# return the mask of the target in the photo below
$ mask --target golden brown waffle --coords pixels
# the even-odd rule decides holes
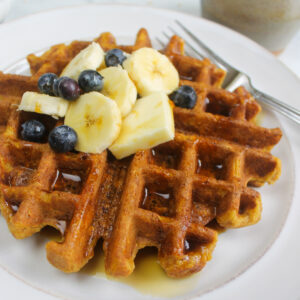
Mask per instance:
[[[226,228],[233,228],[255,224],[261,217],[261,202],[259,193],[249,187],[275,182],[280,173],[280,161],[269,153],[270,149],[279,142],[282,132],[278,129],[266,129],[255,125],[253,120],[261,108],[244,88],[238,88],[233,94],[220,88],[225,73],[206,59],[202,61],[183,55],[184,42],[179,38],[174,36],[165,51],[182,77],[181,83],[194,86],[198,96],[196,107],[191,110],[174,107],[176,135],[174,140],[149,150],[143,151],[122,160],[117,160],[107,151],[95,155],[79,153],[55,154],[46,143],[35,143],[21,140],[19,136],[20,126],[27,119],[35,118],[42,121],[49,130],[62,122],[47,116],[24,112],[17,112],[12,104],[18,103],[24,91],[36,89],[36,79],[39,74],[51,71],[59,74],[63,68],[89,42],[74,42],[69,45],[54,46],[40,57],[29,54],[28,58],[33,77],[0,74],[0,106],[7,111],[0,121],[3,134],[0,135],[0,208],[13,235],[18,238],[26,238],[49,224],[62,232],[63,242],[49,242],[46,247],[48,260],[56,267],[66,272],[77,272],[93,257],[94,247],[99,240],[103,240],[106,273],[115,276],[128,276],[134,270],[134,259],[139,249],[148,246],[157,246],[160,264],[170,277],[182,277],[200,270],[211,257],[217,238],[217,231],[213,229],[216,223]],[[119,47],[128,52],[151,44],[146,29],[140,29],[134,46],[118,46],[111,33],[105,33],[95,40],[106,50]]]
[[[0,112],[1,110],[0,117],[0,134],[4,132],[6,128],[7,122],[11,113],[13,108],[15,110],[24,92],[29,91],[37,91],[37,80],[35,80],[31,77],[11,74],[5,74],[0,71]]]
[[[40,56],[36,56],[35,54],[31,54],[26,57],[30,66],[31,73],[33,76],[38,78],[40,75],[45,73],[50,72],[54,73],[58,75],[62,72],[63,68],[68,64],[70,60],[84,48],[88,46],[91,42],[83,41],[74,41],[68,45],[64,44],[60,44],[52,46],[51,48]],[[129,53],[142,47],[151,47],[151,42],[147,32],[143,27],[137,34],[136,40],[134,46],[127,46],[117,45],[115,38],[111,33],[107,32],[101,34],[98,38],[94,39],[94,41],[100,44],[104,51],[108,51],[109,50],[117,47]]]

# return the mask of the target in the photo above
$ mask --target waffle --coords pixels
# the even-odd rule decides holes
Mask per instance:
[[[192,85],[197,93],[197,103],[193,109],[174,107],[174,115],[176,131],[174,140],[151,149],[139,152],[125,159],[116,160],[107,150],[100,154],[72,153],[58,154],[53,152],[47,144],[24,141],[19,137],[20,125],[26,120],[34,118],[42,121],[49,132],[53,127],[63,123],[48,116],[25,112],[16,111],[16,106],[25,90],[36,90],[37,77],[46,72],[60,73],[65,65],[82,49],[90,43],[76,41],[68,45],[61,44],[52,47],[39,57],[32,54],[28,56],[32,77],[0,73],[0,106],[5,114],[0,116],[0,208],[11,232],[17,238],[26,238],[48,225],[60,230],[63,237],[61,242],[50,241],[46,246],[48,261],[63,272],[77,272],[93,257],[96,244],[99,240],[103,242],[106,272],[113,276],[128,276],[133,272],[135,256],[140,249],[149,246],[157,247],[159,263],[169,276],[179,278],[200,271],[211,257],[217,241],[217,226],[224,228],[236,228],[253,224],[259,221],[262,208],[260,194],[250,187],[274,182],[280,176],[280,160],[270,154],[271,148],[278,143],[281,137],[281,129],[268,129],[257,126],[254,121],[261,107],[242,86],[232,93],[220,88],[225,74],[207,59],[199,60],[184,55],[184,42],[175,35],[163,51],[171,60],[179,72],[182,84]],[[114,37],[108,32],[95,39],[105,50],[118,47],[129,53],[141,47],[150,47],[151,43],[146,30],[140,29],[134,46],[118,46]]]
[[[60,44],[52,46],[51,48],[40,56],[36,56],[35,54],[31,54],[27,56],[28,63],[29,63],[32,76],[38,78],[43,74],[49,72],[54,73],[58,75],[62,72],[63,68],[69,63],[71,59],[75,56],[83,49],[88,46],[92,42],[84,41],[74,41],[68,45],[64,44]],[[107,32],[103,33],[98,37],[93,40],[100,44],[104,51],[108,51],[109,50],[117,47],[128,53],[143,47],[151,47],[151,42],[147,32],[143,27],[137,34],[135,43],[131,46],[127,46],[117,45],[115,37],[111,33]]]

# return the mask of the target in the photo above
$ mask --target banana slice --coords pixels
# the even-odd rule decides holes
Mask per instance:
[[[61,98],[38,93],[34,92],[25,92],[22,97],[22,99],[18,109],[19,110],[34,112],[42,114],[46,114],[56,118],[60,117],[64,117],[66,113],[69,106],[69,102]]]
[[[82,71],[90,69],[95,70],[101,65],[104,60],[104,52],[98,43],[92,42],[90,45],[78,53],[69,63],[64,69],[61,74],[60,76],[66,76],[71,78],[75,80],[77,80],[79,76]]]
[[[132,109],[136,101],[137,97],[137,91],[135,86],[129,77],[127,71],[118,66],[119,67],[111,67],[101,70],[100,73],[104,78],[104,85],[101,91],[104,95],[116,101],[117,104],[121,112],[122,117],[125,117]]]
[[[111,145],[115,141],[119,134],[122,122],[121,118],[121,114],[117,105],[116,102],[97,92],[91,92],[83,95],[75,102],[71,103],[66,115],[64,123],[74,129],[78,136],[78,141],[75,149],[78,151],[92,153],[100,153]]]
[[[168,94],[177,88],[179,84],[179,76],[177,70],[166,56],[160,53],[156,50],[152,48],[142,48],[136,51],[135,51],[123,62],[123,66],[127,71],[130,77],[136,85],[138,92],[141,96],[145,96],[157,91],[164,92]]]
[[[151,148],[157,145],[168,141],[174,139],[175,130],[174,127],[173,111],[170,105],[168,97],[163,92],[157,92],[138,100],[130,114],[124,119],[119,137],[117,139],[109,149],[118,160],[135,153],[140,150]]]

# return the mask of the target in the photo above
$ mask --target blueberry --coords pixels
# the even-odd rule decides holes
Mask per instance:
[[[46,74],[41,75],[38,81],[38,87],[41,93],[47,94],[52,96],[53,94],[54,96],[53,89],[53,84],[56,79],[57,79],[57,75],[53,73],[44,73]]]
[[[120,65],[122,65],[123,62],[126,58],[122,50],[116,48],[111,50],[110,50],[106,53],[105,58],[105,63],[107,67],[115,66]]]
[[[79,75],[78,82],[80,87],[84,92],[99,91],[103,88],[103,78],[97,71],[91,70],[86,70],[82,72],[81,71],[80,77]]]
[[[28,120],[21,125],[21,137],[25,140],[35,142],[42,142],[40,141],[44,138],[46,131],[46,130],[45,126],[40,122],[36,120]]]
[[[58,86],[61,81],[66,78],[69,78],[65,76],[62,77],[56,78],[53,83],[53,94],[58,97],[59,97],[59,95]]]
[[[77,142],[77,133],[71,127],[64,125],[56,127],[50,132],[48,139],[49,144],[52,149],[56,152],[60,153],[67,152],[74,150],[74,148]]]
[[[77,99],[80,95],[80,88],[77,82],[70,78],[66,77],[60,80],[59,81],[58,88],[58,92],[59,96],[67,100],[72,101]]]
[[[197,96],[196,92],[193,87],[186,85],[182,85],[184,86],[181,86],[176,90],[169,95],[169,98],[173,101],[175,105],[180,107],[182,108],[186,108],[190,109],[194,108],[195,104],[196,104]]]

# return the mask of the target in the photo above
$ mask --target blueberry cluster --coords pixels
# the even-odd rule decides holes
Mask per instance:
[[[74,101],[79,97],[81,92],[101,91],[103,87],[103,78],[97,71],[93,70],[84,70],[79,76],[78,81],[68,77],[64,76],[59,78],[56,74],[52,73],[46,73],[41,76],[38,81],[38,87],[41,93],[47,94],[51,96],[57,96],[70,101]],[[126,58],[123,51],[119,49],[112,49],[106,53],[105,58],[105,63],[107,67],[121,65]]]
[[[51,96],[57,96],[69,101],[74,101],[79,97],[81,93],[87,93],[93,91],[101,91],[103,87],[103,78],[96,70],[85,70],[80,73],[77,81],[69,77],[64,76],[60,77],[53,73],[46,73],[41,76],[38,81],[38,87],[41,93],[47,94]],[[48,138],[48,142],[51,148],[56,152],[60,153],[73,151],[78,139],[77,134],[73,128],[63,125],[54,128],[49,134]],[[25,122],[21,125],[21,137],[25,140],[36,142],[42,142],[46,137],[47,130],[45,126],[39,121],[33,119]],[[126,58],[122,50],[118,49],[112,49],[105,54],[105,63],[107,67],[121,65]]]
[[[52,96],[56,96],[60,97],[69,101],[73,101],[77,99],[80,95],[81,91],[85,92],[98,91],[102,90],[103,84],[103,78],[97,71],[93,70],[85,70],[79,75],[78,82],[71,78],[64,76],[59,78],[56,74],[52,73],[46,73],[41,76],[38,81],[38,87],[41,92]]]
[[[100,91],[103,87],[103,78],[96,70],[85,70],[79,75],[78,82],[71,78],[64,76],[59,78],[55,73],[46,73],[41,76],[38,81],[38,87],[40,92],[53,96],[57,96],[69,101],[75,101],[80,95],[81,91],[83,92]],[[64,125],[54,128],[49,134],[48,141],[51,148],[56,152],[62,153],[65,152],[73,151],[78,139],[76,132],[71,127]],[[46,128],[42,123],[36,120],[29,120],[22,124],[21,135],[24,140],[36,142],[40,142],[45,139],[46,133]]]
[[[71,127],[64,125],[53,128],[50,132],[48,138],[48,142],[51,148],[56,152],[61,153],[66,152],[73,151],[75,146],[77,142],[77,135],[75,131]],[[29,141],[36,142],[41,142],[45,139],[47,131],[45,126],[39,121],[33,119],[24,122],[21,126],[21,135],[22,139]]]

